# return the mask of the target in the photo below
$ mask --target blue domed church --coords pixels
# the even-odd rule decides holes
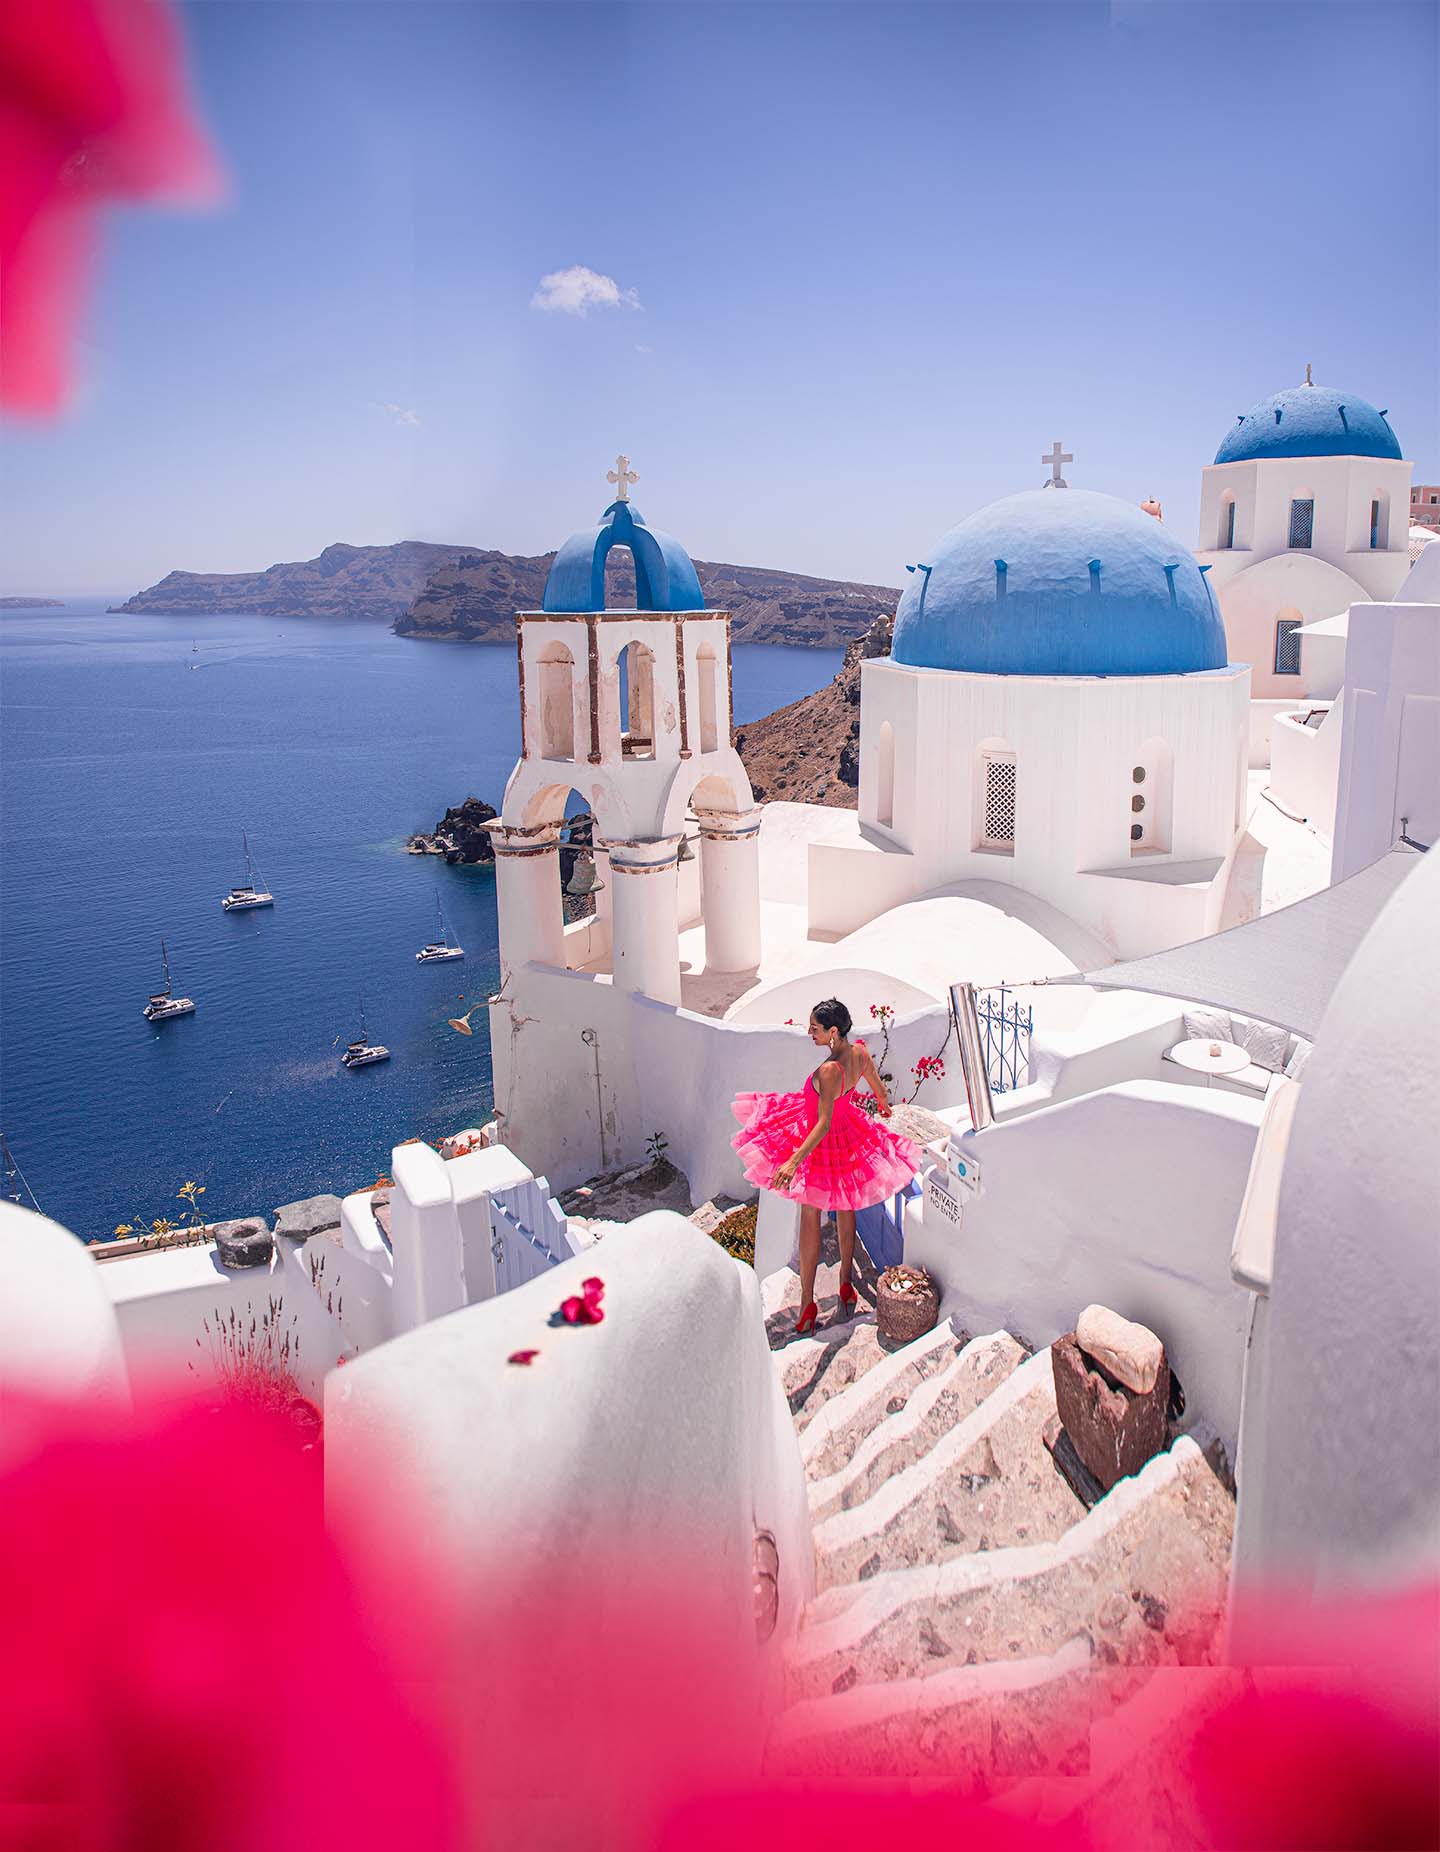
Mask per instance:
[[[1059,485],[998,500],[965,519],[911,565],[896,616],[891,656],[862,664],[860,842],[811,852],[811,931],[844,933],[905,900],[965,883],[1003,884],[1040,900],[1122,958],[1199,936],[1247,915],[1252,901],[1231,878],[1243,833],[1249,672],[1228,661],[1224,625],[1207,570],[1155,517],[1109,495]]]
[[[1315,384],[1307,382],[1276,393],[1236,416],[1203,476],[1198,557],[1208,567],[1226,628],[1230,656],[1252,669],[1252,699],[1279,711],[1304,699],[1329,700],[1338,694],[1343,670],[1343,633],[1309,632],[1306,627],[1340,617],[1353,602],[1393,598],[1408,569],[1408,515],[1411,471],[1387,412],[1353,392]],[[1261,710],[1256,717],[1253,764],[1270,764],[1270,714]]]

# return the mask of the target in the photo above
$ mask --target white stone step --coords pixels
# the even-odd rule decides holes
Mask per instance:
[[[1042,1350],[1018,1366],[971,1414],[942,1436],[930,1449],[859,1503],[823,1519],[814,1529],[817,1589],[822,1590],[902,1567],[943,1561],[952,1556],[1056,1538],[1084,1514],[1084,1507],[1059,1474],[1043,1444],[1044,1423],[1055,1413],[1053,1373],[1048,1350]]]
[[[1225,1603],[1234,1503],[1194,1441],[1184,1436],[1132,1478],[1126,1479],[1058,1538],[886,1571],[850,1587],[834,1587],[811,1603],[790,1656],[790,1689],[796,1697],[822,1696],[849,1685],[920,1676],[965,1664],[1051,1653],[1082,1629],[1093,1639],[1098,1663],[1143,1669],[1159,1664],[1207,1664],[1215,1653]],[[998,1394],[1010,1390],[1028,1364]]]
[[[802,1436],[801,1451],[808,1477],[815,1481],[826,1478],[848,1463],[863,1440],[887,1417],[900,1413],[920,1383],[950,1367],[967,1342],[966,1334],[955,1329],[947,1319],[913,1342],[890,1351],[843,1393],[830,1399],[809,1423]]]
[[[837,1512],[854,1508],[926,1455],[946,1434],[972,1414],[1024,1362],[1025,1354],[1018,1342],[1005,1331],[974,1339],[951,1357],[946,1366],[919,1383],[891,1414],[887,1402],[846,1463],[825,1478],[812,1480],[809,1491],[812,1521],[817,1523]],[[873,1370],[843,1397],[834,1398],[825,1411],[830,1416],[848,1398],[864,1397],[881,1371]],[[816,1427],[812,1424],[803,1438],[808,1442]]]
[[[1084,1772],[1089,1762],[1089,1677],[1091,1654],[1089,1641],[1078,1637],[1048,1656],[951,1669],[934,1676],[858,1685],[834,1695],[800,1701],[778,1717],[766,1753],[767,1776],[843,1777],[848,1780],[895,1776],[969,1781]]]

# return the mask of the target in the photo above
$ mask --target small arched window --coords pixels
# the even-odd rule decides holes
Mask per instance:
[[[718,713],[718,668],[716,654],[709,643],[701,644],[697,657],[697,673],[701,753],[709,753],[717,750],[719,734]]]
[[[1173,750],[1166,739],[1153,737],[1143,742],[1136,752],[1129,770],[1127,823],[1131,856],[1169,853],[1172,839]]]
[[[1389,506],[1389,497],[1382,490],[1371,500],[1370,511],[1369,545],[1372,550],[1388,550]]]
[[[539,659],[541,757],[552,760],[569,760],[574,758],[574,662],[569,650],[563,643],[551,642],[543,647]]]
[[[1235,545],[1236,504],[1233,496],[1226,496],[1222,502],[1219,517],[1219,528],[1216,547],[1221,550],[1233,549]]]
[[[895,744],[894,731],[890,721],[881,723],[877,745],[876,784],[876,822],[883,827],[893,827],[894,813]]]
[[[983,741],[976,751],[974,778],[974,845],[979,852],[1014,855],[1017,806],[1017,765],[1014,751],[1003,738]]]

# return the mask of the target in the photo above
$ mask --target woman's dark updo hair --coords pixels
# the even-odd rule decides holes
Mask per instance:
[[[852,1025],[852,1018],[846,1006],[837,998],[830,998],[817,1003],[812,1010],[812,1014],[817,1023],[825,1030],[834,1029],[838,1031],[842,1038],[848,1038]]]

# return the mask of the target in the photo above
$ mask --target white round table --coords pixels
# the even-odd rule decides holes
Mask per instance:
[[[1250,1057],[1246,1050],[1234,1043],[1203,1037],[1189,1039],[1178,1044],[1170,1051],[1171,1059],[1184,1068],[1205,1075],[1208,1083],[1210,1076],[1235,1074],[1250,1065]]]

